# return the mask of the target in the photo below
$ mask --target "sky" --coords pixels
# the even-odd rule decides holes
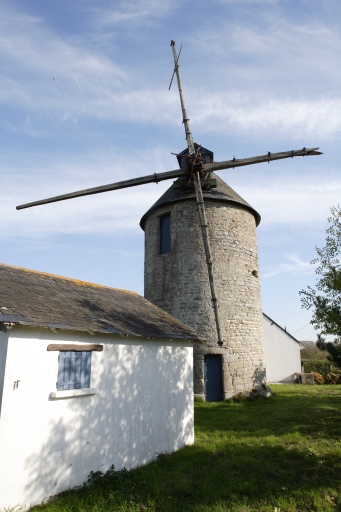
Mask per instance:
[[[316,254],[314,246],[323,247],[331,207],[340,203],[339,151],[341,128],[341,2],[337,0],[154,0],[18,0],[11,2],[0,0],[0,168],[1,262],[137,292],[143,295],[144,237],[139,225],[140,218],[172,183],[166,182],[96,195],[19,211],[15,210],[16,205],[60,194],[178,168],[175,154],[185,149],[186,143],[176,82],[168,89],[174,66],[170,41],[175,39],[178,51],[182,43],[180,70],[194,141],[213,151],[215,161],[256,156],[271,152],[317,147],[325,154],[319,156],[290,159],[220,172],[220,176],[261,214],[262,221],[257,229],[263,308],[264,312],[299,340],[316,340],[316,333],[310,324],[311,312],[302,309],[298,291],[317,282],[312,261]]]

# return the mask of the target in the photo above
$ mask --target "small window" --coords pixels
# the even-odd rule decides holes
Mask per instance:
[[[160,254],[166,254],[170,252],[171,248],[171,234],[170,223],[171,217],[170,213],[160,217]]]
[[[90,386],[91,362],[91,351],[60,351],[58,361],[59,361],[57,383],[57,390],[67,390],[89,388]]]

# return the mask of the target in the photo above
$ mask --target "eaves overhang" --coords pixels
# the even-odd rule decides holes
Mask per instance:
[[[202,190],[203,194],[204,200],[221,202],[235,206],[239,208],[250,212],[255,217],[256,226],[259,225],[261,218],[258,212],[218,176],[214,173],[211,173],[212,178],[216,180],[217,184],[217,187],[210,190]],[[196,199],[194,190],[190,189],[184,190],[176,188],[172,185],[146,213],[142,217],[140,221],[140,227],[144,230],[147,219],[157,210],[162,207],[184,201],[195,201]],[[183,179],[184,178],[179,178],[176,183]]]

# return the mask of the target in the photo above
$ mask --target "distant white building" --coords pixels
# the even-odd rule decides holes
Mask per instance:
[[[0,510],[20,505],[23,509],[86,481],[90,471],[106,471],[113,463],[116,470],[147,464],[157,454],[173,451],[194,442],[193,393],[193,343],[198,340],[196,333],[137,294],[0,264]]]
[[[295,375],[301,373],[301,361],[300,350],[304,348],[297,339],[290,334],[267,315],[263,313],[263,323],[267,382],[269,383],[284,382],[293,382]]]

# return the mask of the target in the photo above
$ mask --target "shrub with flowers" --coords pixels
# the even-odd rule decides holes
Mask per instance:
[[[329,372],[325,377],[325,383],[328,384],[341,384],[341,370],[336,370],[333,372]]]
[[[320,373],[314,372],[313,371],[314,381],[317,384],[324,384],[324,382],[325,382],[323,377]]]
[[[320,373],[316,372],[312,372],[314,377],[314,380],[315,384],[341,384],[341,369],[337,369],[332,372],[328,372],[327,374],[323,375]]]

